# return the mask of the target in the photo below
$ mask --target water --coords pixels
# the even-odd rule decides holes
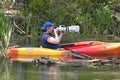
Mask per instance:
[[[38,66],[34,66],[33,63],[27,62],[29,63],[21,62],[13,62],[6,60],[2,61],[1,60],[0,71],[0,80],[120,80],[120,69],[113,67],[114,68],[109,67],[95,68],[86,68],[75,66],[77,67],[73,66],[61,66],[57,65],[49,66],[44,65]]]

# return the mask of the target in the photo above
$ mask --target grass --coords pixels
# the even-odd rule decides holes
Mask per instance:
[[[10,21],[9,21],[7,17],[6,19],[6,17],[3,10],[1,8],[0,11],[0,42],[1,40],[0,50],[1,52],[4,57],[7,57],[7,51],[8,47],[11,34],[12,30],[12,27]]]

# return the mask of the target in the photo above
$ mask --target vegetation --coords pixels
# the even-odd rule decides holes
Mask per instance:
[[[99,0],[101,1],[95,0],[62,0],[58,1],[54,0],[30,0],[26,7],[23,9],[22,10],[23,14],[28,18],[29,16],[29,19],[24,22],[27,25],[24,27],[30,27],[28,28],[32,35],[35,31],[38,31],[38,33],[41,26],[42,26],[44,22],[49,21],[54,22],[55,25],[58,26],[62,24],[63,25],[80,25],[81,27],[81,33],[79,34],[88,35],[100,34],[98,35],[105,34],[110,34],[119,35],[119,33],[114,33],[116,32],[111,31],[111,26],[114,22],[113,18],[114,14],[114,11],[110,9],[109,4],[113,2],[120,2],[119,0]]]
[[[119,35],[120,33],[120,21],[117,21],[114,17],[115,13],[113,9],[111,9],[110,5],[114,3],[120,3],[120,1],[118,0],[24,0],[18,1],[18,4],[17,3],[17,2],[10,2],[13,0],[6,0],[1,2],[2,6],[0,6],[2,9],[11,8],[12,8],[13,11],[18,10],[20,11],[20,14],[19,14],[12,16],[14,25],[14,32],[19,32],[19,34],[32,35],[41,35],[42,30],[41,32],[40,28],[43,24],[44,22],[49,21],[53,22],[56,25],[54,26],[64,25],[68,26],[69,25],[79,25],[80,27],[80,34],[76,34],[77,36],[82,35],[104,35],[102,34],[109,35]],[[3,10],[0,10],[0,38],[4,44],[4,47],[7,47],[8,45],[9,38],[8,34],[8,30],[10,30],[11,26],[11,25],[8,20],[4,14]],[[18,6],[23,2],[22,7]],[[71,36],[75,35],[71,33],[69,35]],[[16,1],[18,0],[14,0],[12,1]],[[20,33],[21,31],[23,33]],[[8,10],[9,12],[9,9]],[[20,19],[21,18],[23,19]]]
[[[55,0],[29,0],[21,1],[21,3],[19,0],[17,5],[17,1],[12,4],[10,1],[11,0],[7,0],[3,2],[4,4],[4,6],[11,4],[12,5],[14,9],[18,9],[21,10],[22,14],[19,14],[25,17],[20,20],[22,21],[17,22],[18,27],[19,27],[23,30],[18,30],[23,32],[23,34],[32,35],[30,34],[34,35],[41,34],[40,28],[43,24],[44,22],[49,21],[53,22],[56,25],[54,26],[64,25],[68,26],[69,25],[79,25],[81,28],[80,34],[83,35],[94,35],[99,34],[97,35],[105,34],[114,35],[118,35],[120,34],[119,31],[120,22],[115,26],[114,23],[116,23],[114,19],[113,18],[114,14],[114,10],[111,9],[110,4],[115,3],[119,3],[120,1],[118,0],[59,0],[61,1]],[[21,7],[20,9],[18,5],[19,3],[21,4],[22,3],[24,4],[22,8]],[[116,28],[114,29],[113,30],[113,26]],[[18,8],[14,8],[17,7],[18,7]],[[17,16],[19,17],[18,14]],[[21,32],[20,34],[22,34]],[[8,2],[10,3],[7,3]]]
[[[10,20],[9,22],[7,18],[6,18],[4,13],[2,9],[0,9],[0,50],[6,58],[8,56],[6,55],[9,43],[10,36],[11,32],[11,27],[12,27],[10,23]]]

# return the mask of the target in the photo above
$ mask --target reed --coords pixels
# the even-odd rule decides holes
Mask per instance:
[[[6,17],[3,10],[1,8],[0,11],[0,38],[1,44],[0,48],[1,54],[5,57],[7,57],[7,52],[10,38],[12,30],[12,27],[10,22]]]
[[[114,18],[112,18],[114,14],[112,13],[115,11],[111,10],[110,9],[108,5],[103,6],[105,5],[102,5],[98,8],[94,8],[90,10],[87,10],[89,11],[85,13],[84,16],[83,21],[84,25],[84,29],[83,34],[92,34],[90,35],[97,34],[110,34],[108,30],[109,30],[110,26],[111,24],[112,26],[113,19]],[[87,9],[89,9],[88,7]]]

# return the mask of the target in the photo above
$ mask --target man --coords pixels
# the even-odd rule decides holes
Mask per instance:
[[[58,29],[53,27],[53,23],[49,22],[46,22],[41,29],[45,32],[43,33],[42,38],[42,46],[46,48],[54,49],[61,48],[60,43],[61,40],[63,35],[65,34],[65,32],[61,32],[59,36],[58,33]],[[54,32],[55,37],[52,36],[52,32]]]

